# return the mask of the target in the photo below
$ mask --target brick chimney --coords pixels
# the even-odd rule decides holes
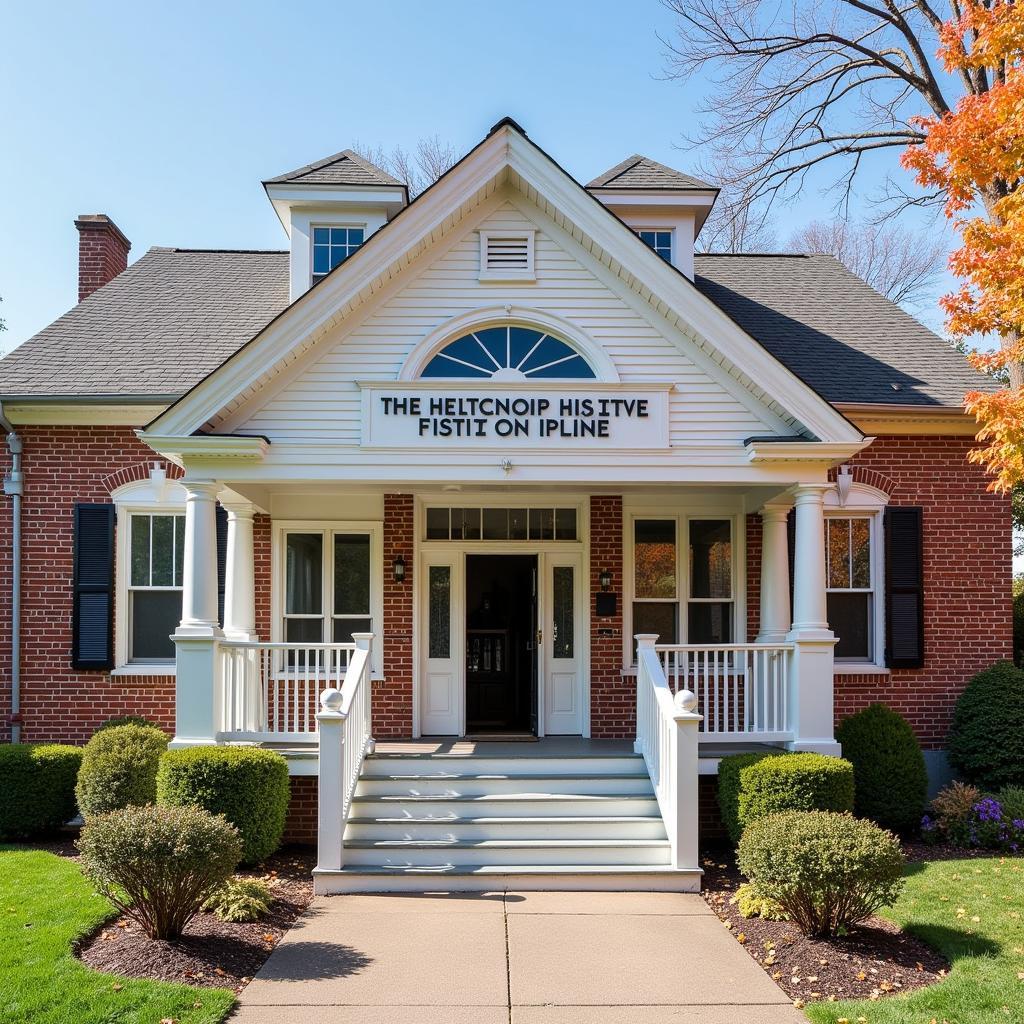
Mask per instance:
[[[76,219],[75,225],[79,233],[79,302],[110,281],[126,269],[131,243],[106,214],[86,214]]]

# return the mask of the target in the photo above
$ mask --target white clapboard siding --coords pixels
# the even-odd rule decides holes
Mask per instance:
[[[565,318],[607,351],[624,384],[669,380],[679,385],[670,402],[670,433],[672,444],[740,440],[771,428],[595,276],[587,267],[508,202],[467,232],[462,240],[417,274],[377,312],[340,340],[236,428],[236,432],[267,434],[272,440],[359,444],[362,408],[356,380],[394,380],[411,351],[423,338],[450,319],[483,307],[508,303],[532,307]],[[479,230],[501,231],[535,230],[535,281],[496,284],[480,282]]]

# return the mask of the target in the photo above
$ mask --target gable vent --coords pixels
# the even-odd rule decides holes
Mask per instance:
[[[481,231],[480,235],[481,255],[480,279],[494,281],[532,279],[534,275],[534,232],[501,233]]]

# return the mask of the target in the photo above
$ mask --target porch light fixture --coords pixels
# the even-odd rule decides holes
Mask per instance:
[[[406,569],[405,561],[403,556],[399,555],[394,559],[392,568],[393,570],[393,582],[400,583],[404,582]]]
[[[599,581],[602,591],[607,592],[610,588],[612,581],[612,572],[608,569],[603,569],[599,574]]]

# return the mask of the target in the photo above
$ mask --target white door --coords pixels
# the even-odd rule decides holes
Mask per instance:
[[[578,735],[582,734],[584,721],[582,655],[582,559],[578,554],[550,555],[545,558],[544,623],[543,627],[545,731],[547,735]]]
[[[460,614],[462,589],[462,554],[454,553],[450,555],[429,556],[423,560],[420,577],[421,643],[420,732],[424,735],[460,735],[462,727],[462,712],[464,657]]]

